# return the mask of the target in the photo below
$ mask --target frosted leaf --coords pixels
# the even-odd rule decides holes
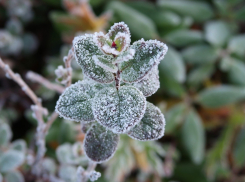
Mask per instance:
[[[120,32],[115,36],[114,41],[116,45],[116,49],[120,52],[123,52],[124,51],[129,47],[130,43],[131,39],[130,41],[130,36],[127,35],[127,34]]]
[[[128,38],[129,36],[129,42],[131,41],[130,38],[130,32],[128,26],[123,22],[118,22],[120,23],[115,23],[110,29],[108,32],[108,34],[107,34],[110,39],[113,40],[114,40],[116,36],[119,32],[124,33]]]
[[[91,160],[98,163],[104,162],[108,160],[112,157],[116,150],[119,140],[119,135],[114,133],[102,126],[98,124],[95,124],[90,128],[85,137],[84,142],[84,150],[87,157]]]
[[[118,69],[116,65],[115,67],[115,65],[111,63],[112,62],[108,60],[103,58],[104,57],[96,56],[94,54],[93,58],[94,62],[101,67],[110,72],[116,73]]]
[[[164,117],[159,108],[148,102],[147,103],[145,114],[140,123],[138,124],[132,129],[128,132],[128,135],[132,138],[138,140],[146,141],[147,140],[155,140],[161,138],[164,134],[165,125],[165,121]]]
[[[101,173],[100,172],[92,171],[89,176],[90,181],[92,181],[92,182],[97,180],[99,180],[97,179],[101,177]]]
[[[135,50],[133,49],[128,49],[128,50],[121,53],[116,59],[113,63],[115,64],[116,63],[121,63],[125,61],[130,61],[128,60],[133,59],[135,52]]]
[[[138,123],[142,118],[144,114],[145,110],[146,100],[142,93],[137,89],[131,86],[122,86],[118,91],[114,88],[105,88],[96,94],[92,103],[92,107],[95,119],[102,125],[111,130],[115,133],[124,133],[128,131]]]
[[[10,149],[11,149],[24,153],[26,152],[26,147],[27,149],[26,144],[26,142],[24,140],[20,139],[19,139],[17,140],[16,140],[11,144]]]
[[[112,55],[105,55],[99,48],[93,40],[93,35],[91,34],[85,34],[84,36],[80,36],[75,38],[73,42],[74,49],[75,55],[76,60],[83,70],[83,73],[88,77],[98,82],[103,83],[109,83],[113,81],[114,77],[112,73],[104,69],[96,64],[92,58],[93,55],[100,56],[104,58],[109,60],[112,59]]]
[[[149,73],[152,68],[156,65],[158,65],[163,58],[167,51],[167,46],[163,43],[159,41],[155,40],[144,41],[144,39],[141,39],[133,44],[130,48],[135,49],[135,53],[134,58],[126,62],[120,63],[119,68],[122,72],[121,77],[122,75],[122,81],[130,83],[139,81],[140,80],[147,74]]]
[[[66,182],[74,182],[76,179],[76,168],[74,166],[70,165],[61,165],[58,172],[59,177]]]
[[[91,107],[91,101],[95,94],[99,90],[103,88],[104,87],[100,84],[86,80],[82,81],[80,81],[74,84],[67,88],[66,89],[57,102],[56,107],[56,112],[58,112],[63,118],[76,121],[80,121],[89,122],[94,120],[94,118]]]
[[[47,158],[47,157],[43,159],[42,163],[42,167],[45,173],[51,174],[55,174],[57,169],[55,162],[52,158]]]
[[[5,173],[6,172],[14,169],[20,166],[24,161],[24,154],[18,151],[14,150],[8,150],[7,152],[3,153],[0,157],[0,171],[1,173]]]
[[[142,92],[145,97],[148,97],[155,93],[159,88],[160,86],[159,77],[159,73],[158,68],[156,65],[149,73],[148,75],[143,78],[143,79],[138,82],[134,83],[133,86],[137,88]]]
[[[56,155],[59,162],[63,164],[72,164],[74,159],[72,151],[72,147],[71,144],[66,143],[64,144],[59,146],[56,150]]]
[[[8,182],[24,182],[25,181],[23,176],[22,173],[21,173],[18,171],[10,171],[12,172],[8,172],[5,177],[5,181]]]
[[[12,132],[8,124],[4,123],[1,123],[0,126],[0,147],[8,145],[12,137]]]
[[[89,123],[82,123],[81,130],[83,133],[86,133],[94,123],[95,122],[91,122]]]

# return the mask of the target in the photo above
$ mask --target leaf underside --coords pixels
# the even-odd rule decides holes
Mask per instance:
[[[161,138],[164,134],[165,124],[165,120],[163,115],[159,109],[151,103],[147,102],[145,114],[139,124],[138,124],[128,132],[128,135],[132,138],[138,140],[146,141],[147,140],[155,140]]]
[[[134,87],[130,86],[122,86],[118,91],[114,88],[106,88],[100,91],[95,97],[92,104],[92,107],[95,119],[102,125],[116,133],[125,133],[137,124],[141,120],[143,116],[145,111],[146,99],[140,91]]]
[[[95,55],[95,56],[99,56],[106,60],[111,60],[114,58],[111,56],[103,54],[96,44],[93,40],[93,35],[91,34],[84,34],[86,35],[75,38],[73,42],[75,55],[76,60],[83,70],[83,73],[89,78],[101,83],[109,83],[113,81],[114,77],[112,73],[108,71],[107,71],[95,63],[92,57]]]
[[[85,153],[89,159],[95,162],[100,163],[110,159],[112,157],[116,150],[119,140],[119,135],[114,133],[102,126],[98,124],[95,124],[90,128],[85,137],[84,144],[84,149]]]

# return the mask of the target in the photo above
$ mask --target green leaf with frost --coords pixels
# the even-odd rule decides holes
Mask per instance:
[[[5,177],[5,181],[8,182],[24,182],[25,180],[23,174],[18,171],[10,171],[12,172],[8,172]]]
[[[161,138],[164,134],[165,125],[165,121],[164,117],[159,108],[148,102],[147,102],[146,106],[146,110],[143,118],[142,119],[139,124],[138,124],[130,130],[127,134],[132,138],[138,140],[144,141],[151,140],[155,140]]]
[[[149,73],[152,68],[160,63],[160,62],[164,57],[168,49],[166,45],[156,40],[143,41],[145,40],[143,39],[140,40],[135,42],[134,43],[130,48],[134,49],[135,53],[134,58],[126,62],[124,62],[119,65],[119,69],[122,73],[121,74],[122,81],[129,83],[136,82],[140,80]]]
[[[66,182],[76,182],[77,171],[75,166],[69,165],[61,165],[58,172],[59,177]]]
[[[67,143],[64,144],[59,146],[56,150],[56,156],[58,160],[61,164],[72,164],[74,163],[74,159],[75,159],[73,155],[72,154],[72,148],[71,144]]]
[[[95,162],[100,163],[108,160],[112,157],[116,150],[119,140],[119,135],[114,133],[102,126],[98,124],[94,124],[89,130],[86,134],[84,141],[84,149],[85,153],[89,159]]]
[[[109,83],[113,81],[114,77],[112,73],[104,69],[98,65],[97,65],[93,59],[93,56],[99,56],[104,59],[109,60],[112,62],[113,56],[111,55],[106,55],[100,50],[98,46],[94,41],[94,35],[90,34],[85,34],[84,36],[80,36],[75,38],[73,42],[75,58],[78,63],[82,68],[83,69],[83,73],[89,78],[101,83]]]
[[[55,161],[51,158],[45,157],[42,162],[42,167],[44,171],[45,172],[49,174],[53,174],[53,175],[55,174],[57,169]]]
[[[159,73],[158,68],[156,65],[150,72],[150,73],[141,80],[138,82],[133,83],[133,86],[137,88],[142,92],[145,97],[148,97],[155,93],[159,88],[160,86],[159,77]]]
[[[140,91],[134,87],[130,86],[121,86],[118,91],[116,88],[112,88],[108,87],[104,89],[97,93],[93,100],[92,106],[93,112],[95,118],[100,124],[116,133],[124,133],[128,131],[138,123],[139,123],[143,116],[145,111],[146,99]]]
[[[0,156],[0,171],[1,173],[5,173],[11,170],[13,170],[20,166],[24,161],[24,156],[25,158],[24,154],[18,151],[14,150],[9,150],[7,151]]]
[[[244,58],[245,56],[245,35],[243,34],[239,35],[238,35],[231,38],[228,44],[228,50],[229,50],[236,55],[242,58]]]
[[[56,110],[63,118],[76,121],[80,121],[87,122],[94,121],[94,118],[91,106],[91,103],[94,96],[99,90],[103,88],[103,85],[100,84],[92,81],[87,80],[83,80],[76,83],[67,88],[60,97],[56,105]]]

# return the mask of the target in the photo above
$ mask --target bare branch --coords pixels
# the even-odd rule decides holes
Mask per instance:
[[[48,80],[40,75],[34,72],[30,71],[28,71],[26,75],[26,78],[34,82],[36,82],[42,85],[51,90],[55,90],[57,92],[61,94],[61,92],[62,94],[65,88],[57,84],[52,83]]]

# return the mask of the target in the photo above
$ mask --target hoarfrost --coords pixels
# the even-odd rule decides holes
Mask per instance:
[[[117,66],[116,66],[106,59],[101,58],[103,57],[98,56],[98,57],[94,55],[93,58],[94,62],[98,65],[106,70],[111,72],[116,73],[118,69]]]
[[[116,36],[119,32],[124,33],[128,36],[129,36],[129,42],[131,41],[130,38],[130,32],[128,26],[123,22],[118,22],[120,23],[115,23],[110,29],[108,32],[108,35],[111,40],[114,40]]]
[[[159,78],[159,74],[158,67],[157,66],[153,66],[155,67],[150,71],[148,75],[144,77],[141,81],[134,83],[133,86],[137,88],[142,92],[145,97],[148,97],[155,93],[159,88],[160,86]]]
[[[145,114],[140,123],[138,124],[132,129],[128,132],[128,135],[132,138],[138,140],[146,141],[147,140],[155,140],[161,138],[164,134],[165,125],[165,121],[164,117],[159,108],[148,102],[147,103]]]
[[[93,55],[100,56],[105,59],[109,60],[112,59],[112,56],[106,55],[104,55],[93,40],[93,35],[91,34],[85,34],[85,35],[77,37],[74,39],[73,44],[75,51],[75,56],[76,60],[83,70],[83,73],[90,78],[98,82],[103,83],[109,83],[113,81],[114,77],[112,73],[103,69],[103,68],[95,64],[94,60],[92,58]]]
[[[132,60],[135,54],[135,50],[133,49],[128,49],[130,50],[121,53],[116,59],[113,63],[115,64],[116,63],[121,63],[127,61],[129,61],[131,58]]]
[[[74,84],[67,88],[66,89],[57,102],[56,106],[56,110],[63,118],[76,121],[82,121],[87,122],[94,121],[93,113],[91,107],[91,103],[92,99],[97,92],[104,87],[102,86],[104,85],[97,83],[92,83],[86,80],[82,81],[80,81]]]
[[[96,124],[92,126],[87,133],[84,140],[84,149],[85,153],[89,159],[95,162],[100,163],[108,160],[112,157],[116,150],[119,140],[119,135],[112,132],[108,130],[104,127],[98,124]]]
[[[91,172],[89,178],[91,182],[92,180],[92,182],[97,180],[99,180],[97,179],[101,177],[101,173],[99,172],[93,171]]]
[[[140,91],[134,87],[130,86],[122,86],[118,91],[114,88],[105,88],[98,93],[94,98],[92,104],[92,108],[94,115],[95,119],[102,125],[116,133],[124,133],[128,131],[137,124],[141,120],[143,116],[145,111],[146,99]]]
[[[120,63],[119,68],[122,72],[121,77],[122,75],[122,81],[130,83],[139,81],[140,80],[149,73],[152,68],[156,65],[158,65],[163,58],[167,51],[167,46],[159,41],[155,40],[144,41],[144,39],[141,39],[133,44],[130,48],[135,49],[135,53],[134,58],[126,62]]]

